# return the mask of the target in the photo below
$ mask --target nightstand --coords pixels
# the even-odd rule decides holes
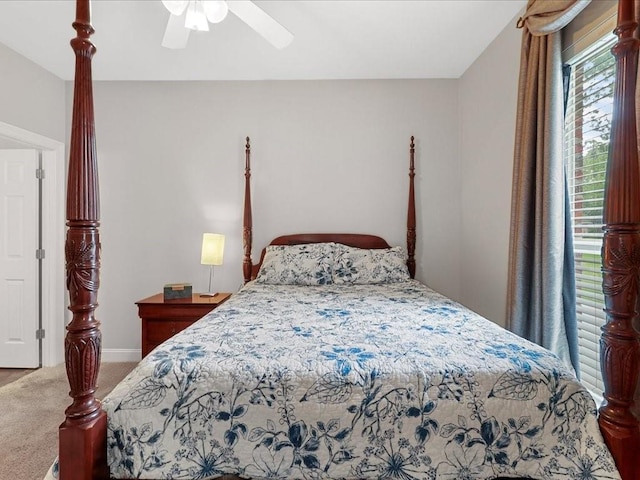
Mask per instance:
[[[212,297],[202,297],[197,293],[186,299],[164,300],[163,292],[136,302],[138,306],[138,314],[142,321],[142,357],[146,356],[152,349],[201,318],[208,313],[223,303],[230,297],[232,293],[219,293]]]

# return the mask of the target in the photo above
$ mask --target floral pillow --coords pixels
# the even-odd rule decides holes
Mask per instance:
[[[335,263],[333,269],[333,282],[337,284],[344,284],[348,283],[361,284],[393,283],[405,281],[410,278],[406,263],[407,255],[404,247],[394,247],[386,249],[360,249],[336,243],[335,252]]]
[[[314,244],[286,245],[271,245],[267,247],[263,261],[256,278],[256,282],[268,284],[317,285],[332,284],[332,269],[334,261],[335,243],[316,243]]]

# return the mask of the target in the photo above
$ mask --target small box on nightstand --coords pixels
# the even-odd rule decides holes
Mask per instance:
[[[188,283],[181,283],[177,284],[166,284],[163,291],[164,299],[165,300],[187,299],[191,299],[192,295],[192,285]]]

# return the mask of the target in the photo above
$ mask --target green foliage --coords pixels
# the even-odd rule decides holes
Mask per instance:
[[[615,59],[608,48],[604,48],[596,55],[576,67],[574,71],[575,98],[574,143],[575,147],[574,174],[576,181],[574,189],[574,219],[576,226],[576,235],[599,236],[601,232],[604,186],[612,117],[612,100],[614,85],[614,77]]]

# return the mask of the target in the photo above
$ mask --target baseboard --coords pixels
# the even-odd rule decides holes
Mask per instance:
[[[101,353],[101,362],[139,362],[141,358],[141,349],[103,349]]]

